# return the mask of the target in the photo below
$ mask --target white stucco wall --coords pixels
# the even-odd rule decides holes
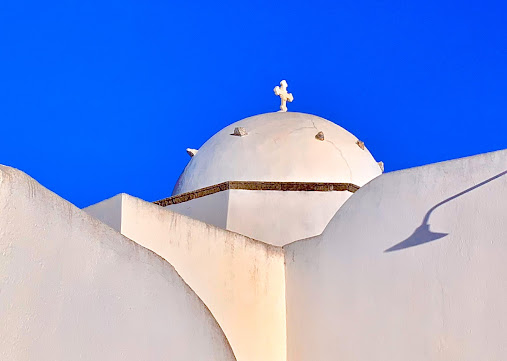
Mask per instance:
[[[222,129],[208,140],[190,160],[174,186],[173,196],[229,181],[302,182],[352,183],[360,187],[383,172],[367,148],[357,137],[335,123],[314,115],[295,112],[272,112],[245,118]],[[320,234],[331,217],[349,196],[348,191],[341,194],[315,194],[320,192],[303,193],[264,191],[230,190],[168,207],[176,212],[275,245],[283,245],[301,239]],[[248,134],[244,136],[234,136],[235,127],[244,128]],[[324,138],[316,139],[318,133],[323,133]]]
[[[265,244],[232,232],[226,231],[171,211],[167,209],[124,194],[122,198],[122,234],[150,249],[168,260],[208,307],[224,331],[239,361],[277,361],[286,360],[286,331],[284,256],[281,248]]]
[[[185,215],[194,219],[220,227],[272,245],[282,246],[291,242],[321,234],[338,209],[353,194],[347,191],[330,191],[326,192],[308,191],[269,191],[231,189],[177,204],[167,206],[166,209]],[[110,212],[109,206],[101,203],[87,208],[90,212]],[[102,219],[105,214],[89,213]],[[109,199],[107,204],[112,203],[112,199]]]
[[[325,192],[309,191],[305,192],[295,191],[274,191],[240,190],[230,190],[228,212],[227,229],[273,245],[282,246],[291,242],[321,234],[338,209],[353,194],[347,191],[333,191]]]
[[[183,281],[170,264],[152,252],[138,245],[41,186],[22,172],[6,167],[0,168],[0,360],[177,360],[235,360],[232,351],[221,329],[205,305]]]
[[[286,246],[288,361],[312,360],[400,360],[505,360],[507,356],[507,176],[507,150],[382,175],[363,187],[341,207],[322,235]]]

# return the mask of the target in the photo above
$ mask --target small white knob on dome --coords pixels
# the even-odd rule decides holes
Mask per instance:
[[[192,157],[196,155],[198,151],[198,150],[190,148],[187,148],[186,151],[190,157]]]
[[[380,168],[382,173],[384,173],[384,163],[381,161],[379,161],[378,164]]]
[[[363,150],[365,149],[365,145],[364,142],[363,142],[359,140],[357,140],[356,143],[359,147],[360,148]]]

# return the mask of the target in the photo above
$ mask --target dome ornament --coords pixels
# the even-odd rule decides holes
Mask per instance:
[[[324,134],[322,131],[320,131],[315,135],[315,139],[322,141],[326,140],[325,139]]]
[[[287,92],[287,88],[288,84],[285,80],[280,81],[280,86],[276,86],[274,89],[274,93],[281,98],[280,112],[287,112],[287,109],[286,102],[292,102],[293,100],[293,96],[292,94]]]
[[[240,137],[248,135],[248,134],[245,128],[243,127],[236,127],[232,135],[236,136],[240,136]]]

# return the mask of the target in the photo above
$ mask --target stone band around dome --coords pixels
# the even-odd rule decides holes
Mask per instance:
[[[182,203],[194,199],[199,198],[230,189],[249,190],[276,191],[315,191],[319,192],[344,191],[355,193],[360,187],[351,183],[332,183],[310,182],[273,182],[251,181],[227,181],[211,186],[173,196],[153,202],[155,204],[165,207],[169,205]]]

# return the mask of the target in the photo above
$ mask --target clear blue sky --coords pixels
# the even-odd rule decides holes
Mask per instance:
[[[198,148],[219,129],[243,117],[278,110],[278,101],[271,90],[282,79],[287,79],[295,100],[288,109],[320,115],[344,127],[363,140],[377,160],[385,161],[386,172],[480,153],[507,148],[507,1],[319,1],[151,1],[5,0],[0,2],[0,163],[19,168],[56,193],[82,208],[123,191],[149,201],[170,196],[174,183],[189,159],[185,148]]]

